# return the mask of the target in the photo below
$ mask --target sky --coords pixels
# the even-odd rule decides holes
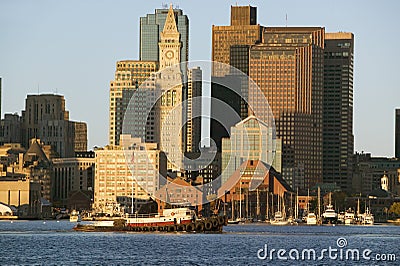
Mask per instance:
[[[20,113],[24,109],[26,94],[57,93],[65,96],[67,108],[70,112],[70,119],[87,122],[88,128],[89,148],[106,145],[108,137],[108,123],[109,83],[114,77],[116,61],[126,59],[138,59],[139,43],[139,18],[170,2],[159,1],[107,0],[71,0],[67,1],[39,0],[1,0],[0,5],[0,76],[3,80],[2,103],[2,117],[7,113]],[[375,1],[347,0],[324,1],[319,0],[241,1],[204,0],[200,1],[173,1],[174,6],[179,6],[190,20],[189,60],[211,60],[211,25],[228,25],[230,21],[230,5],[251,5],[257,7],[258,23],[265,26],[284,26],[287,22],[287,26],[324,26],[327,32],[347,31],[355,34],[354,77],[354,121],[355,151],[371,152],[373,156],[394,156],[394,109],[400,106],[400,89],[398,83],[400,55],[397,45],[400,41],[400,17],[397,13],[400,9],[400,1]]]

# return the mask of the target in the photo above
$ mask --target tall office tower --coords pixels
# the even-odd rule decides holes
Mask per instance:
[[[231,22],[229,26],[212,26],[212,61],[220,62],[226,64],[230,64],[230,47],[233,45],[251,45],[261,41],[262,31],[263,27],[257,24],[257,11],[256,7],[248,6],[231,6]],[[225,68],[216,66],[213,70],[213,76],[221,76],[228,74]]]
[[[156,139],[160,146],[160,150],[164,151],[168,157],[169,161],[168,169],[180,170],[179,162],[182,162],[182,155],[184,151],[184,141],[186,133],[182,129],[182,106],[178,106],[182,103],[183,97],[183,76],[181,67],[179,64],[181,60],[181,49],[182,45],[180,41],[180,34],[178,30],[173,9],[171,5],[167,15],[163,30],[160,35],[159,50],[159,56],[160,72],[155,81],[155,86],[161,97],[157,103],[156,108],[156,116],[159,121],[155,123],[159,126],[156,133]]]
[[[396,158],[400,158],[400,109],[396,109],[395,112],[395,156]]]
[[[183,14],[182,9],[172,9],[171,5],[169,9],[166,7],[162,9],[156,9],[154,14],[148,14],[144,17],[140,17],[140,42],[139,59],[147,61],[158,61],[161,55],[160,52],[160,48],[158,44],[161,40],[161,33],[163,30],[170,8],[172,10],[175,22],[176,20],[177,29],[180,33],[179,40],[181,44],[180,51],[180,62],[184,62],[188,61],[189,39],[189,20],[187,16]],[[182,70],[185,77],[187,69],[184,64]]]
[[[354,145],[353,128],[353,66],[354,44],[354,37],[352,33],[339,32],[337,33],[325,33],[325,39],[324,62],[324,80],[323,103],[323,179],[324,183],[336,183],[342,190],[351,192]]]
[[[84,136],[85,132],[80,131],[77,136],[75,133],[75,122],[69,120],[69,113],[65,108],[65,101],[64,96],[52,94],[42,94],[38,95],[27,95],[25,109],[22,113],[22,143],[24,147],[29,147],[30,140],[34,138],[39,138],[45,145],[51,145],[56,152],[62,157],[73,157],[75,152],[75,141],[79,140],[81,146],[87,146],[87,136]],[[86,144],[82,143],[86,140]]]
[[[112,145],[119,145],[119,139],[122,132],[122,126],[126,109],[133,94],[140,85],[149,78],[152,76],[150,75],[158,70],[158,62],[153,61],[125,60],[116,62],[115,79],[110,82],[110,90],[109,121],[109,143]]]
[[[221,139],[224,137],[229,137],[229,129],[248,115],[247,104],[240,95],[247,97],[247,80],[244,75],[237,73],[230,73],[233,71],[224,64],[231,65],[241,70],[244,74],[248,74],[248,46],[261,42],[262,31],[263,27],[257,24],[257,8],[250,6],[231,6],[231,21],[229,26],[212,26],[212,60],[223,64],[214,64],[212,71],[211,97],[228,104],[235,110],[240,118],[229,121],[218,121],[216,119],[223,110],[221,110],[222,106],[215,101],[211,106],[211,129],[210,136],[215,142],[220,153],[222,149],[222,144]],[[238,55],[232,59],[231,55]]]
[[[323,70],[324,27],[268,27],[263,32],[263,40],[261,44],[251,46],[249,60],[249,77],[255,81],[267,99],[275,119],[277,137],[282,139],[282,176],[293,188],[306,189],[322,181],[322,114]],[[251,85],[249,89],[249,102],[252,106],[255,113],[260,113],[266,106],[261,104]]]
[[[194,68],[189,69],[188,78],[188,85],[187,83],[188,91],[187,105],[186,140],[186,152],[199,152],[199,147],[201,139],[201,122],[202,102],[200,97],[202,96],[202,71],[199,66]]]

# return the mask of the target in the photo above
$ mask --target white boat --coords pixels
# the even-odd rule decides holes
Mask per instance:
[[[241,219],[237,219],[233,220],[228,220],[228,222],[226,223],[231,224],[239,224],[240,220]]]
[[[364,214],[361,215],[361,223],[364,225],[373,225],[374,223],[374,217],[372,213],[370,212],[369,208],[367,208]]]
[[[316,213],[308,213],[308,215],[306,217],[306,221],[307,225],[316,225],[317,223],[317,218],[315,214]]]
[[[330,204],[328,205],[327,206],[325,211],[322,215],[323,219],[323,223],[328,224],[335,224],[337,223],[338,215],[335,211],[333,207],[334,206]]]
[[[277,211],[276,213],[275,211],[274,219],[271,219],[270,224],[273,225],[288,225],[290,221],[286,220],[281,211]]]
[[[346,225],[350,225],[355,223],[355,215],[354,211],[353,211],[350,209],[346,211],[344,215],[344,224]]]
[[[70,213],[70,222],[81,222],[81,216],[78,211],[74,210]]]

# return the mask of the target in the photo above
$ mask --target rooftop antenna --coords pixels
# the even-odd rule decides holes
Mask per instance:
[[[288,17],[286,12],[286,18],[285,19],[286,23],[286,27],[287,27]]]
[[[37,85],[37,93],[39,96],[39,82]]]

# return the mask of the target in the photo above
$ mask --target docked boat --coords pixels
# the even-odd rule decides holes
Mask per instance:
[[[328,204],[330,205],[327,205],[326,209],[322,215],[323,219],[323,223],[326,224],[335,224],[337,223],[338,215],[335,211],[332,204]]]
[[[346,225],[350,225],[355,223],[355,214],[353,210],[350,209],[346,211],[344,215],[344,224]]]
[[[309,225],[316,225],[317,223],[317,218],[315,214],[316,213],[311,213],[313,212],[309,213],[308,214],[306,217],[306,224]]]
[[[367,208],[364,214],[361,215],[361,224],[364,225],[373,225],[374,223],[374,217],[372,213],[370,212],[369,208]]]
[[[271,225],[288,225],[290,221],[286,220],[281,211],[277,211],[276,213],[275,211],[274,220],[273,218],[270,222]]]
[[[73,210],[70,214],[70,219],[69,217],[70,222],[81,222],[81,216],[79,212],[75,210]]]
[[[237,219],[233,220],[228,220],[228,222],[226,223],[231,224],[239,224],[240,220],[241,219]]]

